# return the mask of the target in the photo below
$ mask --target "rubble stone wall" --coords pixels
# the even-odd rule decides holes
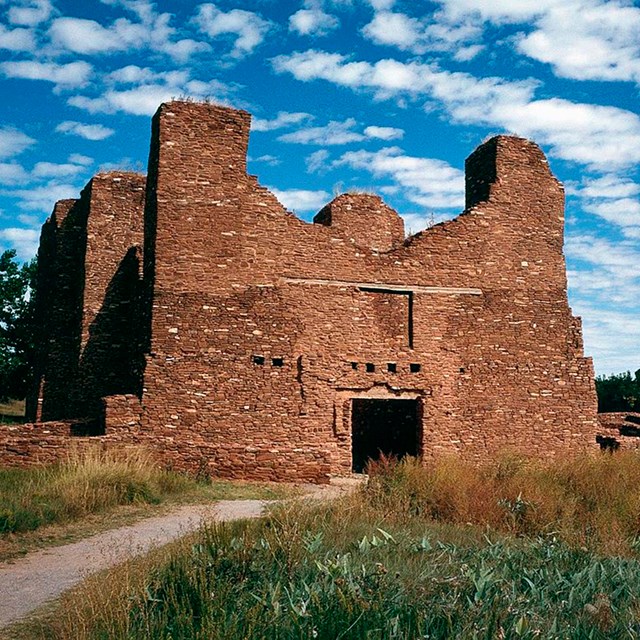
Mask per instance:
[[[424,458],[451,453],[479,462],[507,448],[547,457],[597,447],[596,400],[591,359],[584,357],[580,323],[568,306],[563,252],[564,194],[539,148],[529,140],[499,135],[480,146],[466,161],[467,208],[459,217],[404,239],[403,220],[374,194],[342,193],[318,213],[313,224],[299,220],[245,170],[250,120],[249,113],[208,104],[174,102],[162,105],[153,120],[144,212],[144,278],[141,286],[134,276],[142,256],[133,246],[141,241],[141,181],[102,176],[98,192],[66,206],[91,220],[79,242],[85,286],[81,318],[75,319],[70,363],[81,371],[72,384],[83,405],[95,414],[100,396],[105,437],[145,442],[173,466],[236,478],[327,480],[330,474],[351,472],[351,414],[353,398],[412,399],[419,403],[418,448]],[[54,324],[47,362],[63,361]],[[43,412],[56,397],[49,373],[45,377]],[[56,230],[56,254],[74,254],[59,249],[67,234]],[[90,367],[86,360],[97,334],[99,347]],[[110,312],[106,331],[98,332],[105,305]],[[48,226],[40,248],[45,256],[51,232]],[[105,356],[111,347],[118,356],[116,365]],[[67,266],[57,266],[60,283]],[[110,290],[120,292],[109,302]]]

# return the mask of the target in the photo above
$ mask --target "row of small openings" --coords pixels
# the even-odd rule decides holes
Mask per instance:
[[[409,371],[412,373],[417,373],[421,371],[421,364],[417,363],[409,363]],[[386,370],[391,373],[397,373],[397,363],[393,362],[388,362],[386,365]],[[373,373],[376,369],[376,364],[368,362],[364,364],[366,373]],[[359,362],[351,362],[351,368],[354,370],[358,370],[359,366]]]
[[[261,366],[265,365],[266,359],[264,356],[258,355],[253,355],[252,360],[253,364]],[[272,366],[277,367],[282,367],[284,364],[284,358],[280,357],[272,357],[271,362]]]

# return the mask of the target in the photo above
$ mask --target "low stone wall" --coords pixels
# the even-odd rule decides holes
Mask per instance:
[[[636,412],[608,412],[598,414],[598,419],[601,435],[601,439],[613,439],[618,443],[616,448],[633,449],[640,449],[640,413]]]

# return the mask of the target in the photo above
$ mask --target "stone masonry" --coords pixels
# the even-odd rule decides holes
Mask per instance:
[[[583,355],[581,324],[568,307],[563,242],[564,193],[538,146],[525,139],[501,135],[484,142],[466,161],[466,210],[458,217],[405,239],[401,217],[376,196],[346,193],[337,197],[306,224],[291,213],[245,169],[251,115],[245,112],[215,105],[180,101],[161,105],[153,119],[148,177],[127,173],[98,174],[75,201],[60,201],[41,232],[38,308],[41,325],[37,381],[28,407],[33,424],[0,432],[0,459],[16,464],[53,459],[79,439],[146,444],[173,467],[235,478],[326,481],[330,475],[360,471],[366,459],[380,454],[455,455],[480,462],[506,449],[547,457],[597,447],[598,425],[592,361]]]

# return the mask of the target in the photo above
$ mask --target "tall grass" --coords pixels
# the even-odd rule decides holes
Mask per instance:
[[[606,454],[551,461],[542,461],[513,456],[505,456],[491,463],[478,467],[454,458],[441,458],[423,467],[410,458],[399,463],[383,460],[370,466],[370,481],[364,496],[371,506],[399,520],[414,517],[462,525],[470,523],[518,535],[553,535],[575,546],[582,546],[608,553],[626,553],[638,546],[640,531],[640,454],[628,451],[613,455]]]
[[[478,469],[454,460],[443,460],[424,468],[410,460],[397,464],[384,461],[372,468],[367,488],[332,505],[283,505],[262,521],[209,526],[187,540],[89,581],[67,599],[41,637],[64,639],[123,639],[145,638],[181,640],[290,639],[375,640],[430,638],[490,639],[499,638],[591,639],[640,638],[640,564],[634,551],[638,528],[638,457],[628,454],[544,464],[510,457]],[[606,554],[621,545],[628,556]],[[606,525],[617,542],[611,547]]]
[[[86,514],[100,512],[117,505],[137,503],[158,503],[165,495],[179,492],[194,483],[189,478],[162,470],[143,449],[104,450],[97,447],[71,452],[65,461],[57,465],[31,469],[0,469],[0,533],[12,533],[33,530],[46,524],[64,522],[80,518]]]

